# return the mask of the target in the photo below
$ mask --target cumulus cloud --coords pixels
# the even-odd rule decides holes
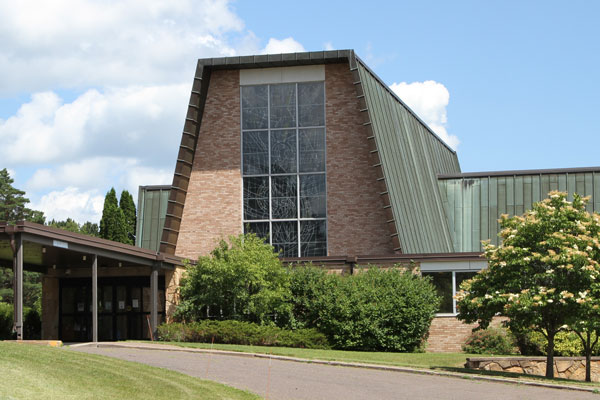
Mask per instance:
[[[0,122],[0,158],[11,164],[34,164],[44,162],[67,162],[88,157],[112,156],[134,157],[160,164],[173,160],[177,150],[176,144],[180,137],[180,131],[185,114],[189,87],[183,84],[161,86],[114,88],[101,92],[95,89],[88,90],[70,103],[66,103],[54,92],[34,93],[28,103],[22,105],[16,114]]]
[[[0,2],[0,75],[6,77],[0,86],[0,97],[8,97],[16,93],[31,93],[30,99],[13,114],[0,118],[0,160],[20,177],[33,206],[45,211],[49,218],[98,221],[97,201],[113,185],[117,190],[128,189],[134,196],[139,185],[170,184],[197,58],[250,54],[304,51],[304,47],[291,37],[266,41],[244,27],[244,22],[234,13],[229,0],[60,0],[49,2],[24,0],[12,3]]]
[[[335,50],[335,48],[332,43],[331,41],[327,41],[329,42],[325,42],[323,45],[324,50],[330,51],[331,50]]]
[[[160,84],[188,79],[195,66],[195,59],[199,57],[224,56],[235,55],[236,49],[229,44],[232,36],[245,34],[243,21],[231,10],[227,0],[112,0],[99,2],[91,0],[63,0],[48,2],[24,0],[16,2],[0,2],[0,41],[3,49],[0,53],[0,75],[12,77],[4,80],[0,88],[0,94],[26,90],[41,91],[58,87],[75,87],[107,85]]]
[[[273,38],[269,39],[269,40],[266,46],[260,53],[267,54],[275,54],[286,53],[303,52],[307,50],[301,44],[291,37],[286,38],[281,40]]]
[[[102,213],[104,197],[97,189],[83,191],[75,187],[67,187],[66,189],[57,191],[52,191],[44,195],[37,201],[32,201],[30,207],[37,210],[43,211],[46,216],[47,220],[63,220],[71,218],[80,223],[88,221],[95,222],[99,222]]]
[[[447,133],[447,112],[446,108],[449,102],[449,93],[447,89],[443,84],[430,80],[429,81],[406,83],[408,82],[393,83],[390,87],[437,135],[452,148],[456,149],[460,142],[457,136]]]

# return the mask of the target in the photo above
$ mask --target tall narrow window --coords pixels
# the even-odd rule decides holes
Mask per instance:
[[[241,87],[242,107],[242,165],[244,193],[244,230],[265,238],[285,257],[327,256],[325,121],[324,82],[306,82],[268,85],[245,86]]]

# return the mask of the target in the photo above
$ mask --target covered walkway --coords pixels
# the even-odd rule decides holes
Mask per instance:
[[[133,246],[27,222],[19,222],[12,226],[0,221],[0,266],[10,268],[14,271],[14,327],[19,341],[25,339],[23,325],[23,270],[43,273],[42,294],[43,311],[42,320],[42,339],[62,339],[67,329],[63,320],[68,308],[73,308],[72,329],[85,330],[91,340],[97,343],[99,328],[99,310],[107,315],[123,314],[126,320],[131,315],[143,316],[146,309],[149,320],[149,330],[155,335],[159,320],[159,309],[165,311],[164,298],[165,288],[159,290],[159,279],[168,283],[176,268],[183,266],[181,258],[159,253]],[[99,299],[98,277],[120,283],[125,296],[119,298],[112,290]],[[91,297],[84,291],[81,299],[73,299],[75,303],[71,305],[60,290],[64,287],[90,287]],[[144,307],[142,288],[147,279],[149,284],[149,295]],[[137,318],[136,322],[128,321],[126,327],[135,325],[137,329],[143,329],[144,318]],[[130,282],[135,279],[142,282],[138,284],[139,290],[135,291],[129,288]],[[110,336],[114,339],[128,338]],[[91,332],[87,331],[88,324]]]

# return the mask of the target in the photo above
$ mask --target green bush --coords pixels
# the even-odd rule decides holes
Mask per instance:
[[[0,302],[0,340],[6,340],[15,339],[12,331],[13,325],[13,305],[8,303]]]
[[[41,339],[41,317],[38,309],[26,307],[24,310],[24,337],[28,340],[32,340]]]
[[[25,307],[23,311],[24,325],[24,337],[29,340],[41,338],[41,320],[39,311],[35,308]],[[13,331],[13,318],[14,308],[13,304],[2,302],[0,302],[0,340],[11,340],[16,338],[16,335]]]
[[[415,351],[420,349],[439,304],[439,299],[430,280],[399,269],[382,270],[376,266],[365,271],[359,269],[355,275],[345,276],[327,274],[307,266],[307,269],[297,268],[292,272],[291,282],[294,322],[300,326],[315,328],[324,333],[335,348],[353,350],[399,351]]]
[[[560,356],[581,356],[585,354],[580,338],[573,331],[561,331],[555,335],[555,355]],[[535,331],[530,331],[524,334],[516,335],[522,355],[546,355],[547,343],[545,336],[541,332]],[[595,356],[600,355],[600,349],[596,348],[593,354]],[[592,342],[596,339],[592,334]]]
[[[500,355],[513,354],[517,352],[515,340],[506,329],[493,327],[485,329],[474,331],[463,345],[462,349],[464,352],[472,354],[493,354]]]
[[[209,343],[214,341],[214,343],[249,345],[295,347],[304,348],[329,348],[326,336],[313,329],[286,330],[273,326],[266,326],[245,322],[228,320],[224,321],[213,321],[205,320],[200,322],[186,323],[177,323],[163,324],[158,327],[159,340],[166,341],[189,342]]]
[[[253,234],[247,234],[229,238],[229,242],[223,241],[207,256],[200,257],[196,265],[188,265],[186,274],[182,280],[180,289],[181,301],[177,308],[175,318],[180,321],[190,322],[213,318],[239,320],[264,324],[287,325],[290,318],[289,289],[289,275],[271,246],[262,239]]]

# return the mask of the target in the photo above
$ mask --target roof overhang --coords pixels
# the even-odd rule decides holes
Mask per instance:
[[[100,265],[107,267],[128,266],[145,267],[158,266],[163,269],[169,270],[183,265],[182,259],[172,255],[158,253],[138,247],[63,230],[29,222],[18,222],[13,226],[0,221],[0,266],[12,266],[13,254],[11,242],[19,234],[25,250],[24,255],[25,269],[40,272],[44,272],[49,267],[91,267],[92,255],[98,256]]]

